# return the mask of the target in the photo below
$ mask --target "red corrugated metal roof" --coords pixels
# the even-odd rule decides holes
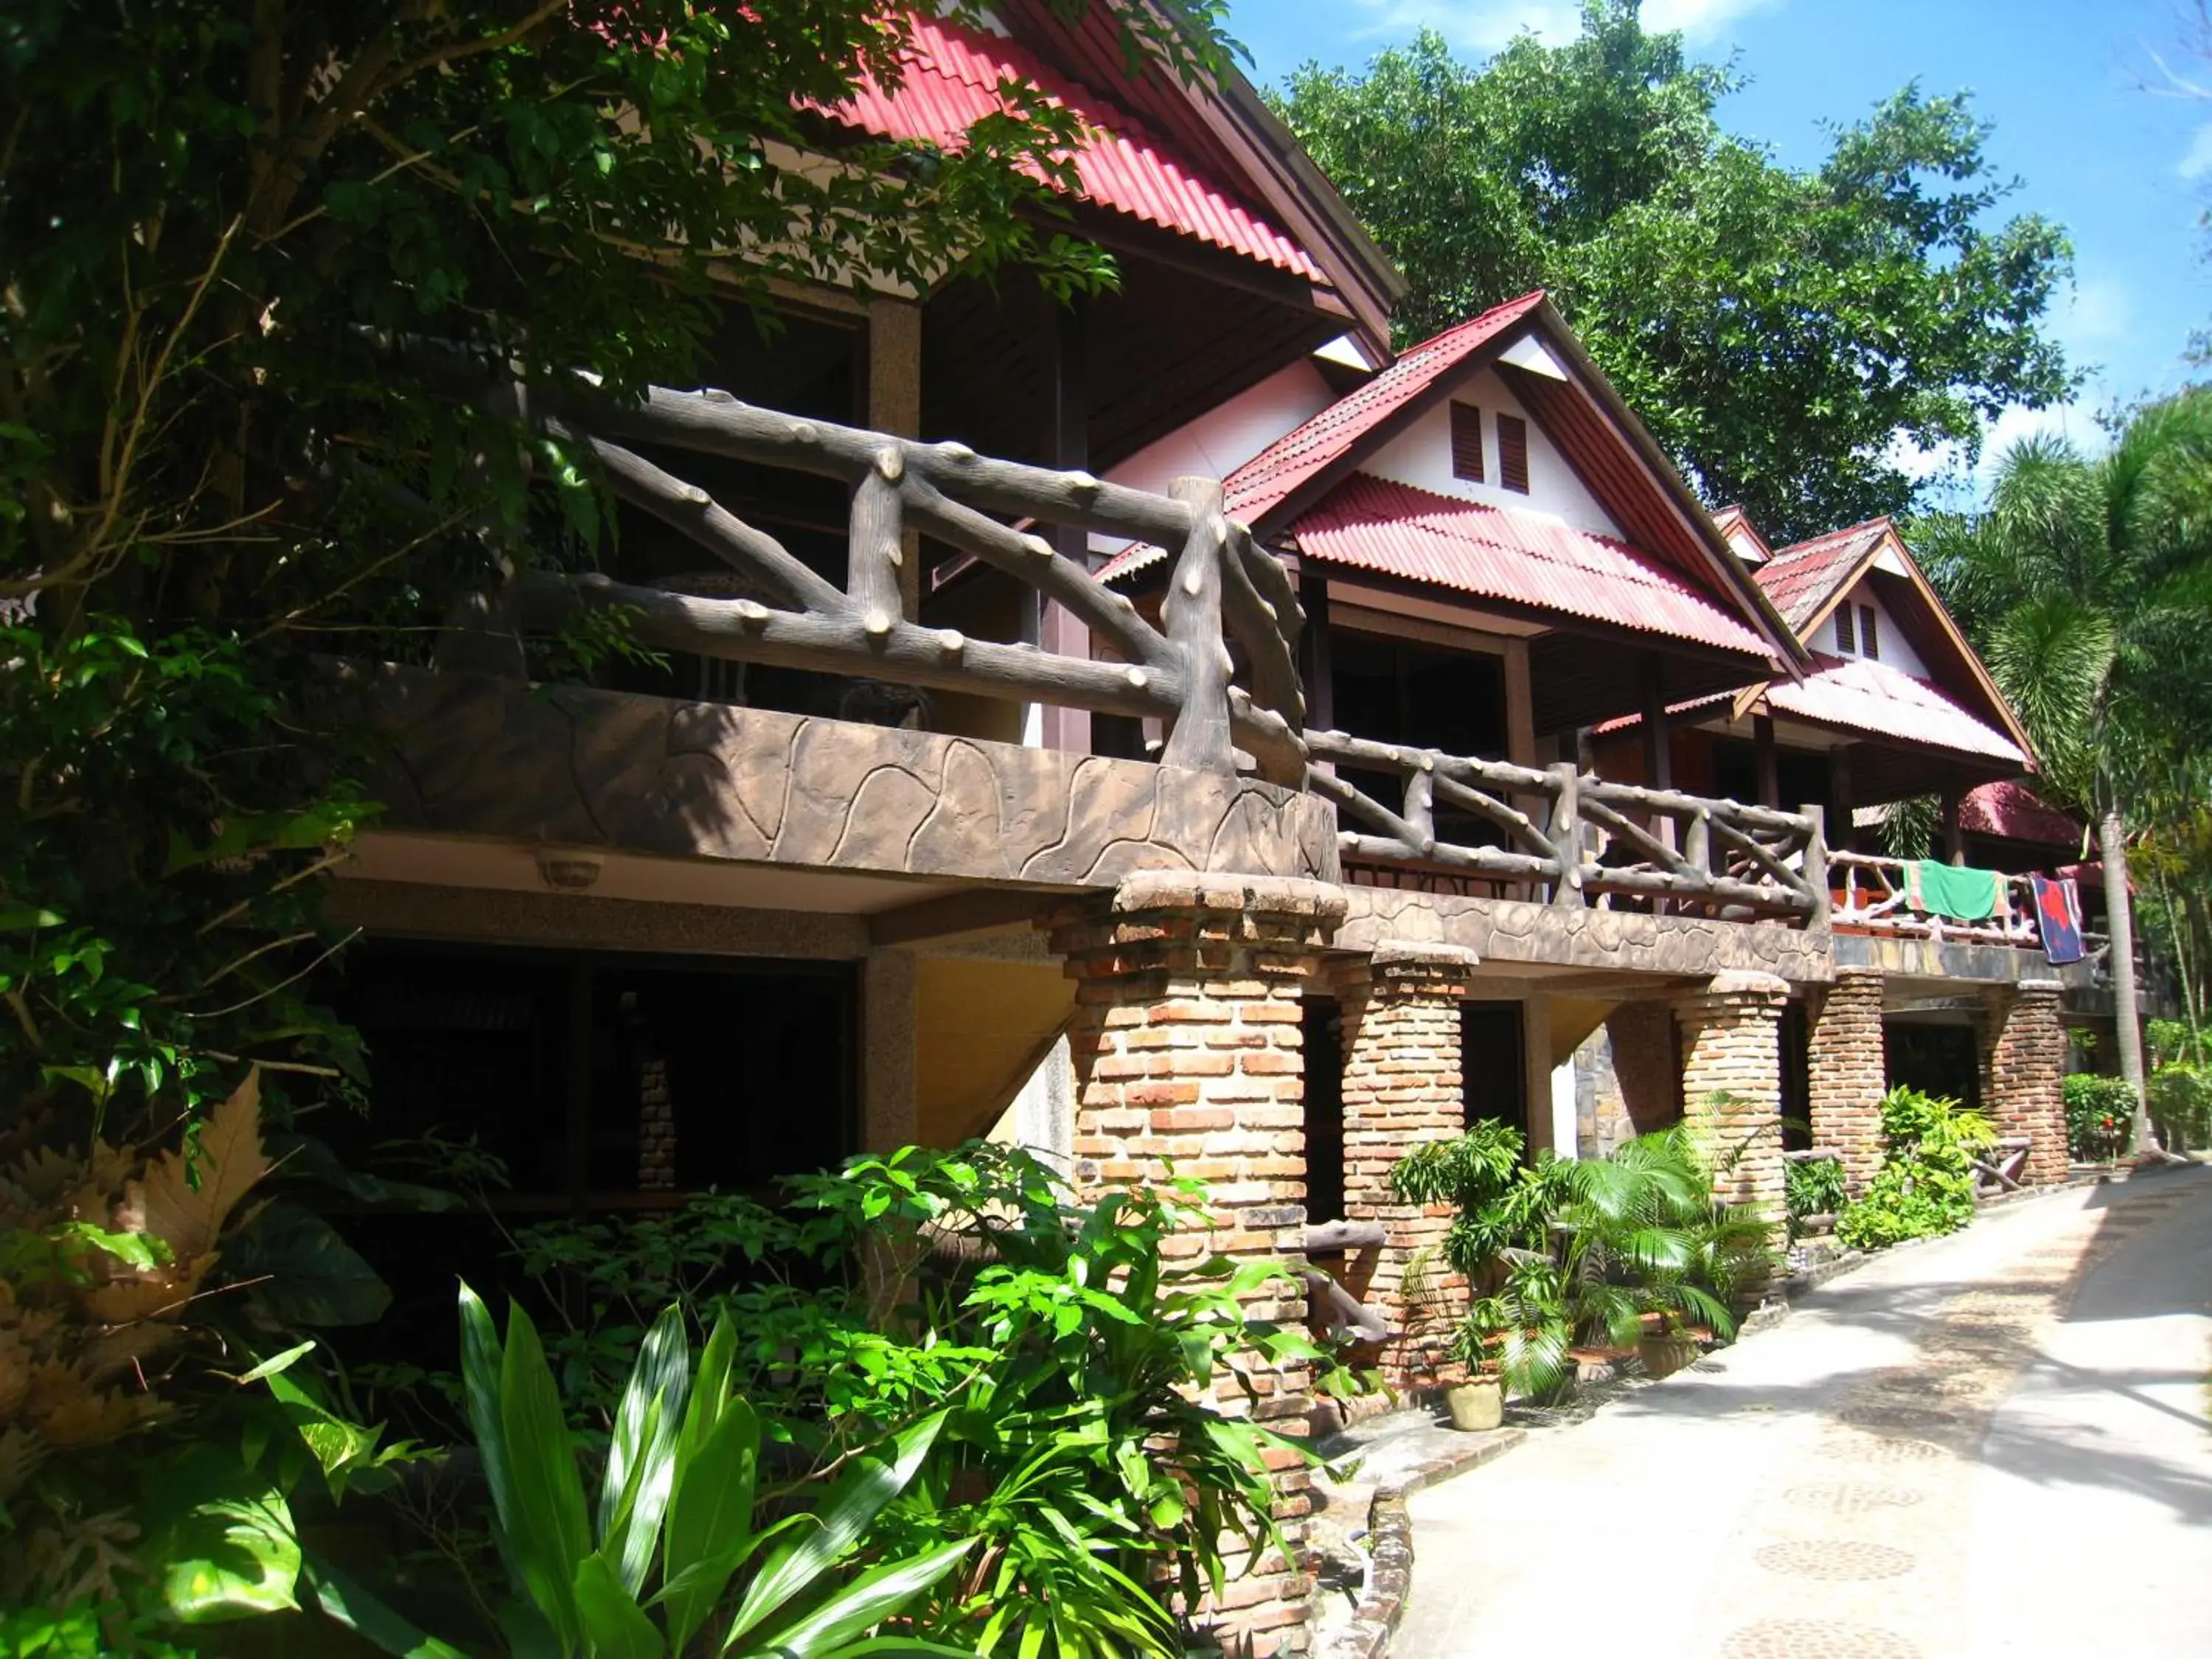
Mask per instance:
[[[1885,517],[1843,529],[1784,549],[1753,570],[1754,579],[1787,622],[1800,635],[1873,547],[1892,529],[1892,522]]]
[[[1123,111],[1054,71],[1017,44],[937,19],[916,16],[902,53],[903,79],[895,89],[868,80],[850,101],[823,112],[837,120],[894,141],[957,146],[977,120],[1006,108],[1000,89],[1006,82],[1028,82],[1080,117],[1093,138],[1073,158],[1085,200],[1320,283],[1327,280],[1311,256],[1295,241],[1206,179]]]
[[[2080,847],[2083,829],[2075,820],[2042,800],[2028,787],[2014,781],[1999,781],[1980,786],[1963,797],[1960,814],[1961,828],[1968,832],[2051,847]]]
[[[1937,686],[1881,661],[1816,655],[1817,670],[1801,683],[1775,682],[1767,688],[1767,698],[1775,714],[1859,731],[1887,741],[1922,744],[2002,761],[2027,768],[2027,757],[2009,737],[1967,712]]]
[[[1323,469],[1342,458],[1358,439],[1409,402],[1492,338],[1534,309],[1545,296],[1538,290],[1498,307],[1408,349],[1387,369],[1264,449],[1224,479],[1226,512],[1234,519],[1251,524]],[[1139,544],[1124,550],[1103,568],[1101,575],[1118,576],[1147,566],[1164,556],[1160,548]]]
[[[1451,498],[1364,473],[1355,473],[1291,525],[1301,557],[1446,587],[1478,597],[1767,659],[1770,647],[1746,623],[1675,571],[1626,543],[1577,530],[1546,515]]]

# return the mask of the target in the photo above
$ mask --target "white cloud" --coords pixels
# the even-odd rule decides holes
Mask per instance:
[[[1364,9],[1379,15],[1364,34],[1402,34],[1423,27],[1436,28],[1461,47],[1488,52],[1503,46],[1522,31],[1534,33],[1547,44],[1559,45],[1575,37],[1580,29],[1581,0],[1355,0]],[[1680,30],[1693,40],[1709,40],[1737,18],[1780,2],[1777,0],[1647,0],[1643,9],[1644,25],[1653,33]]]
[[[2185,180],[2194,181],[2212,173],[2212,123],[2206,123],[2197,129],[2188,149],[2176,168],[2179,177]]]

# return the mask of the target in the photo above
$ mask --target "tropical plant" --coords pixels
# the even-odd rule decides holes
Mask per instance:
[[[534,1324],[520,1307],[511,1308],[503,1343],[489,1310],[465,1284],[461,1291],[463,1363],[476,1449],[495,1512],[498,1548],[510,1581],[500,1624],[516,1650],[562,1655],[681,1656],[700,1638],[714,1653],[778,1659],[837,1659],[866,1654],[957,1654],[959,1650],[903,1637],[872,1637],[975,1548],[968,1539],[913,1556],[876,1557],[867,1546],[870,1525],[912,1480],[944,1425],[942,1412],[905,1425],[877,1455],[853,1456],[811,1509],[795,1506],[795,1493],[762,1483],[762,1423],[730,1381],[737,1337],[727,1320],[719,1322],[694,1366],[683,1310],[672,1307],[654,1322],[637,1355],[601,1467],[596,1505],[588,1504],[574,1437]],[[391,1652],[439,1659],[461,1659],[461,1650],[422,1633],[326,1565],[309,1564],[305,1577],[321,1610]]]
[[[2070,1158],[2078,1162],[2108,1162],[2117,1157],[2127,1140],[2129,1124],[2135,1109],[2134,1093],[2123,1079],[2092,1073],[2074,1073],[2063,1079],[2063,1088]]]
[[[1836,1237],[1856,1249],[1879,1248],[1909,1239],[1951,1233],[1972,1221],[1975,1206],[1974,1155],[1994,1144],[1996,1133],[1982,1114],[1901,1085],[1886,1094],[1880,1108],[1885,1146],[1884,1159],[1863,1195],[1839,1216]]]
[[[2161,1145],[2172,1151],[2196,1150],[2212,1146],[2212,1070],[2193,1064],[2175,1062],[2155,1068],[2147,1081],[2148,1108],[2158,1131]]]
[[[2129,842],[2162,826],[2172,841],[2203,801],[2203,755],[2212,738],[2212,645],[2202,622],[2212,588],[2212,391],[2199,387],[2136,410],[2118,428],[2106,454],[2093,458],[2057,437],[2023,440],[2002,457],[1984,513],[1929,520],[1913,532],[1929,570],[2033,738],[2043,769],[2037,787],[2099,823],[2106,911],[2117,932],[2130,913]],[[2178,863],[2185,891],[2161,907],[2176,945],[2194,936],[2191,917],[2203,915],[2203,890],[2187,896],[2191,866]],[[2119,1070],[2140,1095],[2143,1072],[2131,1014],[2118,1024]],[[2118,988],[2132,991],[2133,960],[2116,948],[2110,963]],[[2140,1101],[2131,1116],[2138,1145],[2150,1128]],[[2154,884],[2169,881],[2160,860],[2145,861]],[[2203,988],[2189,986],[2188,1006],[2198,1006]],[[2212,866],[2194,868],[2198,884]]]
[[[520,1261],[544,1283],[549,1304],[592,1310],[549,1339],[556,1366],[577,1386],[570,1419],[587,1432],[603,1432],[619,1408],[605,1383],[606,1358],[643,1337],[635,1313],[656,1284],[739,1332],[732,1376],[779,1443],[814,1468],[829,1467],[936,1407],[950,1412],[908,1488],[878,1521],[884,1547],[920,1553],[964,1538],[980,1540],[963,1571],[938,1583],[912,1610],[918,1632],[988,1654],[1063,1651],[1180,1656],[1186,1643],[1160,1592],[1172,1584],[1189,1604],[1226,1582],[1231,1549],[1251,1559],[1279,1545],[1267,1458],[1286,1443],[1216,1399],[1246,1372],[1322,1359],[1305,1335],[1253,1316],[1279,1269],[1174,1257],[1172,1239],[1203,1224],[1203,1186],[1186,1181],[1108,1197],[1083,1210],[1050,1168],[1019,1151],[978,1142],[948,1154],[911,1149],[790,1183],[790,1203],[774,1210],[741,1200],[708,1195],[660,1219],[555,1224],[520,1236]]]
[[[1836,1216],[1848,1202],[1848,1186],[1842,1161],[1833,1157],[1795,1158],[1784,1163],[1785,1205],[1792,1234],[1796,1234],[1811,1216]]]
[[[1455,1347],[1457,1357],[1497,1373],[1515,1393],[1538,1397],[1553,1396],[1571,1381],[1571,1351],[1579,1344],[1625,1346],[1636,1343],[1650,1321],[1669,1331],[1700,1322],[1724,1338],[1735,1330],[1732,1296],[1771,1262],[1771,1227],[1745,1210],[1714,1202],[1709,1170],[1689,1130],[1680,1127],[1635,1138],[1603,1159],[1572,1160],[1544,1155],[1532,1166],[1518,1166],[1520,1137],[1510,1127],[1486,1123],[1460,1139],[1419,1147],[1392,1170],[1393,1193],[1405,1201],[1473,1201],[1455,1219],[1443,1247],[1447,1261],[1468,1279],[1474,1296]]]
[[[1710,501],[1740,501],[1768,534],[1791,540],[1910,506],[1917,488],[1900,460],[1911,447],[1976,448],[1984,422],[2011,404],[2043,408],[2062,398],[2071,382],[2043,321],[2071,263],[2064,234],[2038,215],[2003,216],[2012,185],[1990,172],[1987,133],[1966,97],[1929,97],[1907,86],[1861,122],[1833,130],[1826,159],[1802,171],[1721,127],[1719,106],[1742,80],[1735,67],[1691,61],[1679,34],[1646,31],[1634,0],[1587,4],[1580,38],[1553,46],[1524,33],[1480,67],[1458,62],[1433,31],[1352,72],[1309,64],[1290,77],[1276,107],[1413,284],[1395,320],[1406,338],[1419,338],[1533,287],[1549,289],[1599,365]]]

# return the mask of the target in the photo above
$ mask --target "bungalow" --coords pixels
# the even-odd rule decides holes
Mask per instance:
[[[1129,75],[1108,23],[1006,0],[996,33],[919,19],[902,82],[820,114],[822,137],[951,137],[1022,76],[1081,113],[1090,131],[1066,210],[1121,263],[1118,291],[1068,307],[1014,280],[905,292],[793,291],[775,339],[731,338],[705,388],[559,410],[591,443],[626,515],[618,563],[586,578],[525,580],[454,623],[432,666],[352,665],[341,695],[387,738],[384,819],[333,887],[331,909],[368,934],[335,992],[369,1039],[379,1136],[471,1136],[506,1162],[512,1212],[648,1210],[870,1151],[999,1131],[1043,1146],[1087,1188],[1191,1172],[1212,1182],[1212,1231],[1188,1247],[1334,1271],[1322,1299],[1394,1333],[1393,1373],[1418,1383],[1438,1362],[1406,1267],[1443,1223],[1388,1201],[1387,1170],[1405,1149],[1490,1113],[1563,1154],[1595,1144],[1576,1084],[1599,1036],[1626,1121],[1700,1118],[1742,1146],[1722,1190],[1778,1207],[1784,1110],[1795,1099],[1863,1171],[1892,1000],[1972,999],[1990,1109],[2033,1143],[2033,1179],[2063,1169],[2059,981],[2033,939],[1875,927],[1856,811],[1928,790],[1954,797],[2030,769],[2025,739],[1887,526],[1769,556],[1747,526],[1707,514],[1541,294],[1511,301],[1394,357],[1386,324],[1401,283],[1248,85]],[[517,634],[607,604],[659,655],[546,688],[526,678]],[[1262,1653],[1296,1644],[1304,1579],[1279,1561],[1226,1620]],[[442,1299],[464,1223],[409,1217],[384,1252],[422,1264],[413,1293]],[[1310,1403],[1293,1365],[1264,1379],[1258,1413],[1294,1425]],[[1282,1514],[1295,1539],[1304,1474],[1284,1471]]]

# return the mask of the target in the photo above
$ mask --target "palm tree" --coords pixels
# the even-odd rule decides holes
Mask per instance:
[[[2137,1097],[2134,1131],[2138,1149],[2153,1145],[2143,1093],[2126,866],[2129,831],[2141,829],[2160,781],[2212,736],[2212,645],[2203,637],[2207,600],[2212,598],[2212,388],[2197,388],[2136,410],[2102,456],[2089,457],[2063,438],[2031,437],[2006,452],[1983,514],[1931,523],[1922,541],[1932,574],[2035,742],[2045,770],[2039,787],[2099,823],[2123,1074]]]

